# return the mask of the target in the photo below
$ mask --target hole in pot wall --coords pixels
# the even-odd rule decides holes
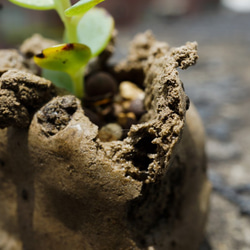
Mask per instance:
[[[21,193],[22,199],[25,201],[27,201],[29,197],[28,192],[26,189],[23,189]]]
[[[147,179],[148,175],[150,174],[148,169],[149,165],[154,161],[149,156],[149,155],[156,154],[157,150],[157,145],[152,143],[152,140],[156,137],[148,133],[142,133],[141,138],[138,142],[134,144],[134,150],[133,154],[130,154],[124,157],[127,159],[125,160],[132,161],[133,166],[139,170],[139,173],[129,172],[126,174],[128,175],[135,179],[139,180],[143,180]],[[137,136],[139,136],[138,133]]]
[[[4,160],[0,159],[0,166],[3,167],[5,166],[5,164]]]

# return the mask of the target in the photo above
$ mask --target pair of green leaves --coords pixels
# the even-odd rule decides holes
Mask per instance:
[[[55,9],[56,7],[55,1],[53,0],[9,0],[13,3],[22,7],[39,10],[46,10]],[[75,4],[67,9],[66,8],[65,15],[68,16],[81,15],[85,13],[90,9],[96,5],[105,0],[81,0]]]
[[[79,87],[83,82],[81,74],[83,75],[85,66],[91,58],[96,56],[104,50],[111,38],[114,27],[114,22],[112,17],[103,9],[97,8],[92,8],[105,0],[81,0],[71,6],[70,0],[8,0],[11,2],[22,7],[38,10],[46,10],[55,9],[58,13],[64,23],[66,31],[66,44],[63,44],[46,49],[34,58],[36,63],[47,70],[44,70],[44,76],[53,81],[57,86],[64,87],[70,91],[73,91],[78,97],[82,97],[83,87]],[[65,72],[70,76],[71,80],[64,76],[59,71]],[[50,71],[55,69],[57,72]],[[72,80],[72,84],[68,83]]]
[[[94,8],[97,4],[105,0],[81,0],[71,6],[68,2],[69,8],[68,7],[64,12],[65,17],[74,18],[79,18],[77,26],[78,43],[86,44],[91,50],[92,57],[97,56],[107,45],[109,41],[114,27],[114,23],[113,19],[104,9]],[[56,1],[69,2],[66,0],[8,0],[11,2],[22,7],[39,10],[48,10],[57,8]],[[68,42],[73,42],[68,39]]]

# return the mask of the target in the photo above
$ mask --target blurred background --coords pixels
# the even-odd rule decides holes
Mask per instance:
[[[197,41],[199,45],[199,59],[197,64],[186,71],[180,71],[181,78],[184,83],[187,93],[196,106],[203,120],[207,135],[207,143],[206,148],[208,157],[209,177],[213,184],[213,190],[211,198],[211,210],[208,222],[206,238],[200,249],[227,250],[250,250],[250,129],[250,0],[244,0],[110,0],[106,0],[102,5],[114,16],[118,30],[117,47],[114,61],[126,56],[129,41],[133,38],[136,33],[151,29],[158,40],[165,41],[174,47],[183,45],[188,41]],[[53,11],[36,11],[28,10],[17,7],[5,0],[0,0],[0,48],[16,47],[27,37],[37,32],[49,38],[58,39],[62,34],[62,26],[60,21]]]

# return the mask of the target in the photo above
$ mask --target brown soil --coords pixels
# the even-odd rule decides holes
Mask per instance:
[[[50,81],[39,77],[32,74],[21,71],[13,70],[7,70],[1,77],[0,102],[0,119],[1,121],[0,128],[3,128],[11,126],[19,127],[23,127],[23,128],[28,126],[33,115],[36,110],[49,100],[50,100],[55,93],[55,88]]]
[[[8,58],[0,71],[4,72],[0,78],[0,122],[1,126],[0,135],[0,198],[3,202],[0,208],[0,229],[7,240],[2,249],[7,250],[9,242],[14,242],[14,249],[157,249],[197,249],[202,240],[206,219],[210,186],[206,177],[206,165],[204,151],[204,136],[201,123],[193,106],[186,112],[189,107],[189,100],[184,91],[182,83],[178,76],[177,67],[184,69],[194,64],[198,57],[196,53],[197,43],[188,43],[184,46],[170,49],[167,44],[156,41],[150,32],[137,36],[131,45],[128,57],[125,61],[111,67],[97,61],[94,70],[106,70],[119,82],[129,80],[145,90],[144,109],[139,118],[139,123],[131,126],[124,140],[103,141],[97,126],[85,114],[79,100],[71,95],[62,94],[51,82],[33,74],[10,69]],[[22,60],[30,65],[28,57]],[[107,117],[105,112],[104,121]]]

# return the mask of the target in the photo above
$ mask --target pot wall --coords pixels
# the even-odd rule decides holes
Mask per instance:
[[[26,118],[30,115],[31,123],[27,128],[13,127],[0,129],[0,228],[1,232],[0,245],[4,250],[77,249],[178,249],[193,250],[198,248],[203,236],[208,209],[210,186],[206,176],[206,159],[204,151],[204,134],[203,127],[193,105],[189,106],[189,100],[185,93],[176,68],[186,68],[194,64],[197,58],[196,43],[188,43],[182,47],[170,49],[167,44],[156,41],[149,32],[135,38],[131,46],[128,58],[109,71],[118,79],[133,80],[139,85],[144,85],[146,95],[144,103],[147,112],[141,119],[140,123],[131,127],[127,137],[120,141],[103,142],[98,137],[98,128],[85,115],[79,100],[72,96],[63,94],[58,95],[48,82],[48,88],[40,87],[38,79],[27,73],[25,85],[33,87],[37,84],[41,89],[38,93],[50,92],[50,98],[41,103],[34,115],[30,113],[26,103],[19,95],[13,95],[22,106],[27,109]],[[18,73],[8,72],[1,76],[1,106],[10,111],[11,102],[7,105],[4,101],[7,92],[14,90],[2,87],[18,82]],[[7,119],[1,115],[1,122],[7,124],[14,119],[20,120],[16,118]],[[23,123],[13,122],[15,126]],[[30,95],[31,100],[37,95]]]

